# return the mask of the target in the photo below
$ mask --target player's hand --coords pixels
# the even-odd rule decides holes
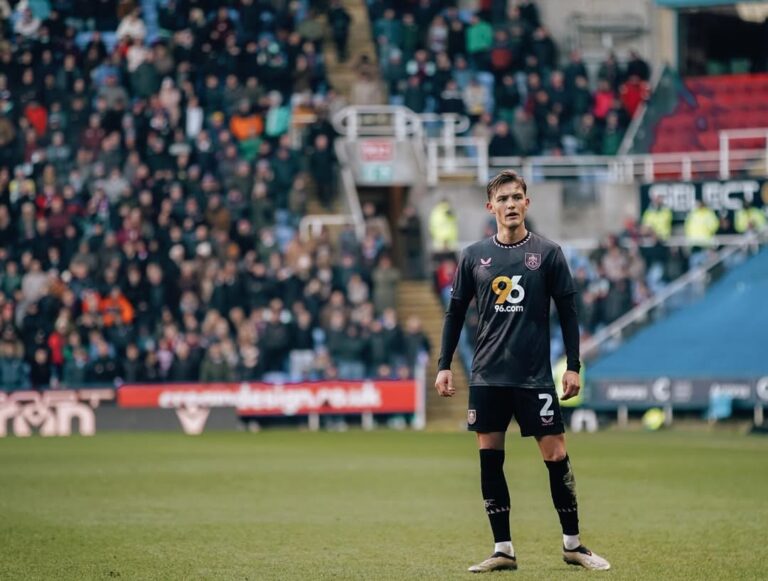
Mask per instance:
[[[564,373],[562,380],[563,394],[560,400],[567,400],[578,395],[580,390],[580,380],[579,373],[569,370]]]
[[[435,383],[435,387],[440,396],[445,397],[451,397],[456,393],[453,384],[452,372],[449,370],[442,370],[438,372]]]

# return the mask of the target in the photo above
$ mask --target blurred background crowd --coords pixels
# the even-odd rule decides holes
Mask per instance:
[[[490,157],[579,154],[616,154],[627,126],[643,101],[649,96],[650,66],[637,52],[632,51],[622,65],[615,54],[609,53],[592,79],[579,51],[573,51],[562,59],[557,44],[542,21],[537,5],[531,1],[512,2],[491,0],[479,2],[479,10],[461,10],[456,2],[423,0],[411,2],[369,0],[368,4],[386,97],[391,104],[402,104],[419,113],[454,113],[468,116],[472,122],[471,135],[488,139]],[[361,79],[357,100],[361,105],[380,100],[381,96],[368,89],[372,75],[368,61],[364,58],[358,63]]]
[[[0,372],[3,389],[158,381],[411,377],[418,357],[428,346],[418,320],[398,321],[394,306],[399,272],[392,264],[387,234],[372,227],[361,242],[349,231],[332,241],[322,236],[307,243],[298,237],[297,225],[311,199],[330,208],[335,190],[334,131],[328,119],[338,100],[325,75],[318,9],[333,14],[334,6],[248,0],[226,3],[188,0],[134,3],[115,0],[0,2]],[[294,132],[297,113],[309,110],[317,118],[310,128]]]
[[[332,212],[336,202],[336,164],[332,115],[346,104],[327,78],[324,43],[332,43],[338,62],[348,61],[357,73],[350,94],[351,104],[401,103],[417,112],[456,113],[470,117],[472,134],[488,138],[490,156],[616,152],[626,127],[647,95],[650,67],[636,52],[621,65],[612,53],[592,76],[576,50],[562,59],[533,2],[481,2],[479,11],[460,10],[453,1],[368,1],[378,60],[347,54],[351,18],[340,1],[192,0],[0,0],[0,384],[5,389],[128,382],[411,377],[430,345],[418,319],[398,320],[396,300],[399,279],[424,276],[423,238],[417,214],[409,206],[399,226],[406,237],[406,264],[395,259],[388,224],[372,204],[364,204],[367,228],[361,240],[350,227],[336,237],[300,238],[298,224],[311,205]],[[581,322],[587,334],[611,322],[689,268],[688,256],[667,245],[666,217],[628,226],[591,253],[567,251],[580,290]],[[430,219],[430,235],[439,250],[431,274],[443,295],[452,278],[457,240],[450,223]]]

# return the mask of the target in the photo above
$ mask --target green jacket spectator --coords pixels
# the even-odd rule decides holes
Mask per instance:
[[[489,24],[475,15],[472,20],[472,24],[466,29],[466,47],[468,55],[475,55],[486,52],[491,48],[493,41],[493,30],[490,24]]]

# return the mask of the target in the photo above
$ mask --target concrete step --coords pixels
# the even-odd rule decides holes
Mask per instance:
[[[371,35],[371,27],[367,7],[364,0],[347,0],[344,5],[352,18],[348,44],[349,60],[344,63],[338,63],[336,59],[336,52],[333,40],[324,43],[324,54],[327,72],[330,82],[334,88],[347,98],[350,97],[352,85],[356,77],[353,67],[360,55],[367,54],[375,63],[376,59],[375,47]]]
[[[403,281],[398,288],[398,314],[402,322],[412,315],[417,315],[421,319],[424,331],[432,344],[432,354],[426,370],[427,404],[427,421],[430,429],[442,429],[457,430],[466,424],[466,388],[468,381],[466,372],[456,357],[453,366],[454,382],[458,390],[457,395],[452,398],[441,398],[433,387],[437,372],[437,359],[439,355],[444,310],[439,298],[433,291],[431,281]]]
[[[332,204],[330,208],[327,208],[318,201],[316,200],[309,200],[307,204],[307,215],[317,214],[322,215],[327,215],[338,214],[343,213],[338,203]]]

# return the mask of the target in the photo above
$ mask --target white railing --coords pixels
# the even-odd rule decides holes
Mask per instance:
[[[515,169],[530,183],[551,180],[576,179],[617,183],[649,183],[662,179],[702,180],[707,179],[729,179],[732,174],[753,169],[762,174],[768,172],[768,128],[725,130],[720,132],[720,149],[716,151],[621,155],[617,156],[582,155],[570,156],[488,157],[487,142],[471,137],[443,136],[426,140],[428,184],[435,186],[441,178],[472,173],[480,184],[485,183],[490,175],[502,169]],[[733,149],[732,141],[763,138],[766,146],[758,149]]]
[[[401,142],[410,137],[422,135],[423,129],[421,120],[415,112],[403,106],[350,106],[338,111],[331,120],[335,129],[349,141],[353,141],[361,137],[390,136]]]
[[[766,231],[760,234],[750,233],[738,236],[718,237],[719,243],[730,243],[720,251],[715,259],[689,271],[665,287],[651,298],[637,306],[606,327],[596,333],[582,344],[581,349],[582,356],[588,359],[599,354],[602,346],[611,341],[615,341],[623,338],[632,326],[646,321],[653,310],[661,307],[671,299],[687,289],[707,282],[708,273],[714,268],[719,266],[739,252],[758,247],[761,241],[766,241]],[[691,245],[686,240],[685,245]]]
[[[470,127],[470,120],[468,116],[451,113],[437,114],[433,113],[420,113],[419,117],[425,126],[425,130],[431,127],[438,127],[438,132],[450,139],[453,136],[460,135],[466,132]]]
[[[731,174],[731,161],[740,151],[732,151],[731,142],[747,139],[763,139],[765,144],[764,149],[758,151],[762,151],[762,157],[759,161],[763,166],[763,174],[768,170],[768,128],[757,128],[753,129],[738,129],[724,130],[719,132],[719,154],[720,158],[719,173],[721,179],[729,179]]]
[[[301,239],[305,241],[321,236],[324,230],[329,226],[342,226],[351,225],[355,226],[355,220],[351,215],[343,214],[307,214],[301,220],[299,226],[299,231]]]
[[[440,136],[444,141],[449,141],[466,132],[470,126],[470,120],[467,116],[451,113],[440,114],[432,113],[419,114],[403,106],[379,105],[381,106],[354,106],[346,107],[335,114],[331,120],[335,129],[349,141],[353,141],[361,137],[394,137],[398,142],[410,138],[428,136],[433,137]]]
[[[361,206],[356,183],[348,156],[346,146],[341,140],[337,140],[334,145],[336,156],[339,162],[341,183],[342,190],[348,211],[354,223],[357,239],[362,240],[365,235],[365,221]]]
[[[487,140],[461,135],[469,129],[468,117],[452,114],[418,114],[402,106],[357,106],[343,108],[333,118],[334,127],[350,142],[362,137],[388,136],[400,141],[408,139],[415,140],[414,146],[426,150],[426,172],[428,185],[437,185],[442,177],[472,176],[480,183],[484,183],[493,172],[503,168],[517,169],[529,182],[566,179],[576,179],[626,183],[647,183],[663,179],[729,179],[735,172],[757,168],[765,172],[768,167],[768,128],[725,130],[720,132],[720,149],[715,151],[607,156],[591,155],[515,157],[489,157]],[[734,148],[733,142],[756,138],[765,139],[765,146],[757,149]]]
[[[318,236],[329,226],[340,226],[353,225],[357,239],[362,240],[365,235],[365,222],[353,173],[349,161],[344,143],[339,139],[334,144],[334,150],[339,161],[339,172],[340,186],[347,212],[342,214],[313,214],[304,216],[299,223],[299,232],[301,239],[305,241]]]
[[[518,157],[490,158],[489,167],[491,172],[506,168],[516,169],[529,182],[564,179],[580,179],[621,183],[651,182],[675,176],[687,181],[698,179],[729,178],[730,172],[723,178],[723,163],[728,169],[737,164],[742,167],[752,165],[758,166],[765,163],[768,158],[768,146],[764,149],[732,150],[724,163],[721,151],[654,154],[639,154],[614,157],[610,156]],[[768,130],[759,130],[766,134]]]
[[[483,183],[488,180],[489,164],[487,142],[483,139],[471,137],[457,137],[453,136],[449,139],[441,138],[434,138],[426,140],[427,152],[427,180],[430,185],[436,185],[441,176],[474,175],[478,183]],[[465,149],[472,153],[465,154]]]

